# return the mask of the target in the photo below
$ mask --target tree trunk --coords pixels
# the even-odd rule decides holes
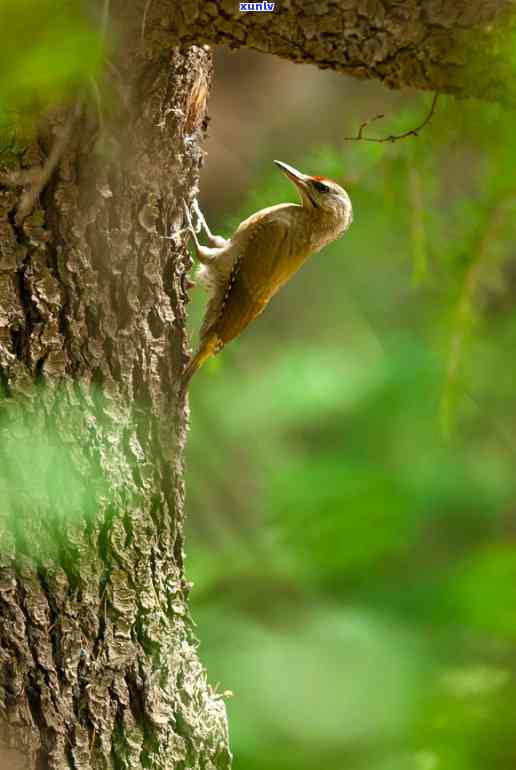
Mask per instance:
[[[55,114],[42,135],[17,158],[19,170],[43,163],[60,143],[63,149],[56,169],[29,214],[24,210],[32,188],[0,187],[0,620],[0,741],[0,766],[33,770],[75,768],[226,768],[230,765],[224,704],[210,689],[198,657],[187,606],[188,585],[183,573],[183,452],[187,416],[177,397],[179,375],[186,359],[185,316],[185,271],[191,262],[184,244],[182,202],[196,191],[211,60],[202,48],[155,53],[142,47],[137,25],[101,94],[88,106],[89,94],[72,110]]]

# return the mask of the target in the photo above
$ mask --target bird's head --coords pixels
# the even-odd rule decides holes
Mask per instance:
[[[303,173],[283,162],[277,160],[273,161],[280,169],[295,185],[300,195],[303,206],[307,208],[319,209],[329,214],[333,214],[335,218],[342,221],[342,230],[347,229],[352,221],[352,207],[350,199],[346,191],[334,181],[322,176],[310,176]]]

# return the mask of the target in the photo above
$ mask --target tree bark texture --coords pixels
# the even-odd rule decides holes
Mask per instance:
[[[238,0],[181,0],[177,13],[177,0],[153,0],[149,16],[149,28],[159,39],[166,33],[170,45],[177,42],[214,43],[234,48],[248,47],[299,62],[310,63],[360,77],[378,79],[391,87],[410,86],[414,88],[516,103],[516,91],[512,65],[516,28],[515,4],[510,0],[277,0],[273,13],[240,12]]]
[[[208,51],[195,47],[154,51],[142,44],[140,16],[119,43],[124,52],[109,64],[107,83],[86,92],[74,110],[56,112],[35,141],[18,155],[19,170],[43,165],[65,130],[70,133],[56,169],[27,217],[20,216],[22,197],[31,187],[0,186],[0,733],[0,767],[45,770],[104,768],[226,768],[230,765],[224,703],[211,691],[197,654],[187,606],[188,585],[183,573],[183,451],[187,416],[177,397],[179,375],[186,359],[185,314],[185,272],[191,263],[185,244],[182,202],[196,191],[211,61]]]

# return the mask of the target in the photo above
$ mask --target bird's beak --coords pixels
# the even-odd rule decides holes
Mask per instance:
[[[315,205],[310,195],[308,183],[311,178],[310,176],[304,174],[293,167],[285,163],[275,159],[274,162],[287,177],[296,185],[300,192],[303,201],[307,200],[311,205]]]
[[[308,177],[304,174],[293,167],[285,163],[278,160],[274,160],[274,162],[287,177],[297,185],[306,188]]]

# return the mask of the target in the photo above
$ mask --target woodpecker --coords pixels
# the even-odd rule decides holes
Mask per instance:
[[[301,199],[301,204],[280,204],[260,210],[242,222],[229,240],[212,234],[198,207],[196,212],[200,223],[206,234],[209,246],[200,244],[185,202],[186,228],[194,241],[199,264],[197,279],[211,294],[201,329],[198,349],[184,371],[182,385],[185,391],[191,378],[207,359],[216,354],[262,312],[279,288],[294,275],[307,258],[343,234],[352,222],[352,205],[347,192],[335,182],[325,177],[307,175],[276,159],[274,162],[295,186]]]

